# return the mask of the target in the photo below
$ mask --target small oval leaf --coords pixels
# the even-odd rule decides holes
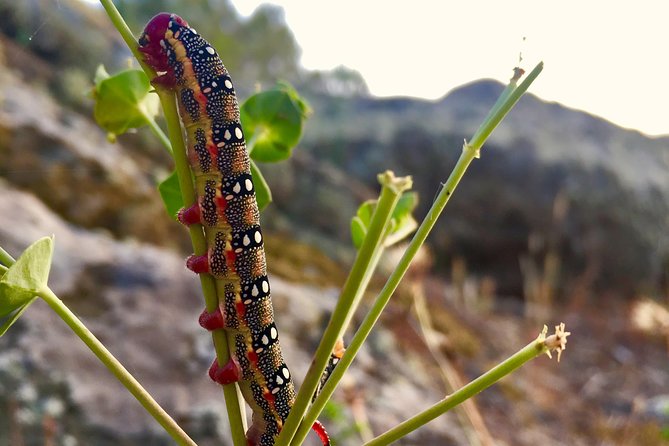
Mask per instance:
[[[154,94],[150,94],[152,87],[144,71],[133,69],[123,71],[112,76],[105,77],[106,72],[99,71],[96,75],[96,84],[94,92],[95,103],[94,116],[98,124],[109,133],[117,135],[125,133],[128,129],[142,127],[148,123],[148,119],[152,119],[158,114],[159,106],[159,98]]]
[[[289,158],[293,149],[301,138],[304,122],[309,112],[308,106],[292,87],[286,84],[280,84],[273,89],[255,94],[245,101],[240,110],[242,122],[244,129],[251,158],[260,162],[276,162]]]
[[[53,250],[53,237],[45,237],[31,244],[10,268],[5,273],[0,280],[0,317],[4,317],[15,311],[32,300],[39,291],[47,285]]]
[[[184,207],[183,199],[178,178],[176,171],[173,171],[169,176],[158,185],[159,192],[162,200],[167,212],[172,218],[176,219],[179,210]]]
[[[260,211],[262,211],[272,201],[272,197],[270,188],[258,167],[252,159],[251,161],[251,173],[253,180],[256,197],[257,204]]]

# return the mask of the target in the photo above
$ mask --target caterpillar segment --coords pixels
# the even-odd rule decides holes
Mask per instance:
[[[231,78],[214,48],[176,14],[160,13],[149,21],[139,41],[139,49],[144,55],[145,61],[159,73],[152,83],[174,90],[178,100],[181,119],[187,135],[189,160],[195,184],[197,203],[179,212],[178,218],[184,225],[202,224],[209,249],[205,255],[188,257],[187,267],[196,273],[213,275],[220,306],[213,312],[203,311],[198,322],[207,330],[225,329],[232,335],[231,360],[221,367],[215,359],[209,370],[210,377],[221,385],[238,381],[243,395],[253,412],[251,425],[247,433],[248,445],[272,446],[294,403],[295,393],[292,377],[282,355],[271,302],[259,215],[237,100]],[[330,444],[328,435],[318,421],[313,427],[325,446]]]

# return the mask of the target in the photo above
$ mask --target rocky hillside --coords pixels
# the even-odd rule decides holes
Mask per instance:
[[[669,390],[664,338],[641,335],[629,322],[627,301],[642,291],[659,297],[668,291],[669,138],[650,138],[583,113],[527,95],[499,127],[459,187],[429,241],[426,264],[400,289],[324,420],[340,445],[357,445],[426,407],[447,392],[438,376],[442,373],[425,345],[413,307],[416,289],[425,294],[438,341],[437,349],[451,360],[463,380],[472,379],[534,338],[543,323],[565,321],[573,336],[559,367],[543,357],[476,399],[485,421],[499,445],[662,444]],[[209,337],[195,324],[202,305],[196,281],[182,266],[189,250],[185,231],[165,216],[154,185],[169,170],[169,161],[147,131],[127,136],[112,145],[92,122],[83,87],[69,89],[66,98],[78,97],[74,110],[62,95],[56,100],[45,85],[71,79],[46,58],[3,36],[0,46],[0,175],[0,246],[16,254],[41,235],[57,234],[52,287],[203,445],[226,444],[226,420],[221,416],[222,398],[204,374],[212,355]],[[314,110],[303,142],[289,162],[262,166],[276,200],[262,216],[277,317],[288,362],[299,382],[350,264],[349,221],[359,203],[377,194],[376,173],[386,169],[413,176],[422,201],[417,216],[422,217],[459,155],[463,139],[471,135],[502,88],[497,82],[480,81],[455,89],[439,101],[371,98],[355,79],[342,96],[325,95],[332,78],[298,76]],[[0,444],[45,444],[51,437],[63,444],[170,445],[154,424],[45,305],[37,303],[0,342],[0,414]],[[404,444],[466,445],[470,437],[451,413],[408,438]],[[385,281],[382,273],[372,283],[376,291]],[[275,16],[260,15],[256,27]]]
[[[640,289],[659,289],[666,279],[669,243],[666,227],[669,210],[669,138],[649,138],[635,131],[623,129],[594,116],[540,100],[528,94],[495,132],[478,160],[473,163],[430,240],[441,266],[449,268],[453,257],[463,258],[474,273],[494,277],[502,294],[521,296],[524,279],[519,260],[525,256],[542,258],[550,254],[559,258],[560,291],[568,294],[570,287],[586,275],[590,287],[627,296]],[[278,195],[276,208],[291,216],[296,224],[347,240],[348,219],[356,204],[348,197],[371,196],[376,172],[390,167],[398,173],[412,175],[423,202],[418,212],[423,216],[460,153],[463,140],[472,135],[503,86],[493,81],[481,81],[458,88],[436,103],[411,99],[339,98],[312,96],[314,111],[301,152],[289,165],[267,166],[279,191],[288,188],[289,193]],[[342,171],[350,180],[336,179]]]

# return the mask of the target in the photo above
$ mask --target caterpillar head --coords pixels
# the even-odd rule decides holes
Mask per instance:
[[[164,41],[168,28],[174,23],[187,27],[188,25],[186,21],[177,15],[163,12],[156,15],[148,22],[139,40],[139,51],[145,54],[144,58],[147,63],[158,72],[162,72],[167,71],[169,67],[166,55],[166,50]]]

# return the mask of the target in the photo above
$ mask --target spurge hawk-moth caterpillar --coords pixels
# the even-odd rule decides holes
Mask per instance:
[[[238,381],[245,399],[253,411],[252,424],[247,433],[248,444],[259,446],[272,446],[294,403],[295,392],[291,374],[283,359],[273,315],[259,215],[238,104],[230,76],[214,48],[181,18],[174,14],[160,13],[149,21],[139,41],[139,48],[146,62],[159,73],[152,83],[174,90],[178,98],[180,116],[187,135],[189,160],[194,178],[197,202],[179,213],[179,220],[186,225],[203,224],[208,250],[206,255],[189,257],[187,267],[197,273],[208,273],[214,277],[220,306],[215,313],[202,312],[199,323],[208,330],[225,329],[231,332],[235,341],[231,348],[232,358],[226,366],[220,367],[215,359],[209,371],[210,378],[221,384]],[[325,445],[329,445],[329,438],[318,421],[314,428]]]

